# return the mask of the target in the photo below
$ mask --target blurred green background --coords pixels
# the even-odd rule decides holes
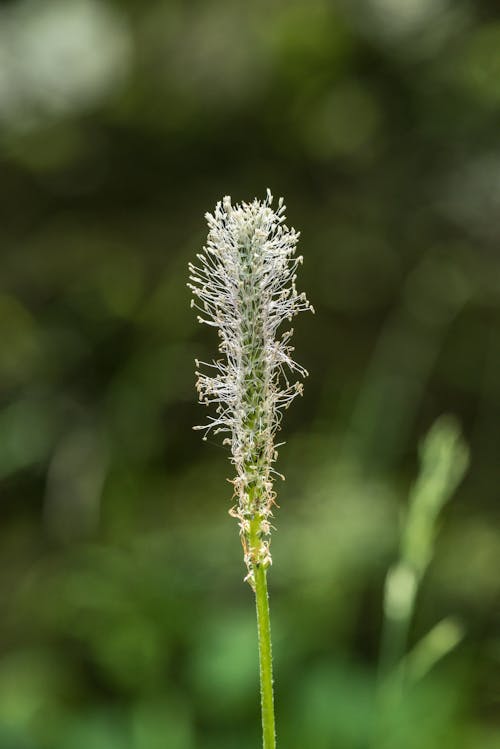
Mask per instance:
[[[316,308],[316,317],[302,315],[294,327],[297,358],[310,372],[304,396],[287,414],[278,469],[288,477],[280,486],[270,579],[280,746],[290,749],[361,749],[366,747],[374,709],[373,688],[379,655],[384,577],[397,552],[401,513],[418,468],[417,444],[438,415],[453,411],[461,421],[473,457],[466,479],[444,512],[435,557],[420,591],[409,643],[415,643],[440,620],[451,615],[464,627],[465,637],[415,688],[386,734],[387,746],[409,749],[492,749],[500,747],[500,511],[500,9],[494,1],[440,0],[12,0],[0,3],[0,515],[0,748],[10,749],[255,749],[260,740],[255,619],[235,523],[231,517],[228,452],[190,429],[206,417],[195,401],[193,359],[211,359],[217,343],[211,331],[197,326],[186,287],[187,265],[206,239],[204,216],[225,193],[237,201],[264,195],[267,186],[287,201],[289,223],[302,230],[300,284]]]

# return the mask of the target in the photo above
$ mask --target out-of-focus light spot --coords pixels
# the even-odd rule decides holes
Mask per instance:
[[[119,85],[127,71],[131,55],[131,41],[123,16],[106,4],[97,0],[26,0],[0,11],[0,120],[22,129],[35,125],[48,117],[65,115],[94,106],[111,94]]]
[[[345,10],[350,19],[351,25],[361,31],[363,35],[372,38],[385,46],[390,45],[392,51],[403,57],[420,58],[435,54],[450,36],[457,34],[467,23],[470,13],[465,4],[453,4],[448,0],[344,0]]]
[[[33,650],[18,650],[2,657],[0,661],[0,725],[2,729],[24,730],[29,726],[31,730],[41,714],[48,715],[55,707],[57,695],[68,689],[71,680],[59,662],[48,652]],[[28,746],[26,742],[19,743],[15,741],[11,746]]]
[[[459,49],[455,69],[460,81],[476,99],[490,105],[500,105],[500,23],[490,23],[480,27],[467,37],[465,47]]]
[[[414,31],[423,26],[430,20],[445,9],[448,4],[446,0],[370,0],[368,1],[381,23],[383,21],[387,34],[405,34]]]
[[[275,14],[261,32],[283,78],[289,81],[313,82],[316,75],[327,66],[330,72],[343,64],[352,50],[352,40],[345,26],[333,3],[322,0],[309,0],[307,1],[276,3],[273,9]]]
[[[442,211],[457,224],[469,231],[474,235],[497,243],[500,236],[500,153],[492,152],[478,157],[457,167],[442,187],[437,201]]]
[[[353,156],[360,152],[366,153],[371,147],[381,120],[381,115],[377,100],[369,91],[354,82],[345,82],[333,90],[329,96],[323,97],[317,109],[311,112],[307,123],[305,136],[309,148],[313,154],[321,159],[326,159],[338,156]]]
[[[259,34],[259,27],[254,17],[250,5],[242,23],[241,7],[222,2],[208,2],[195,6],[185,3],[173,8],[171,3],[158,3],[145,14],[141,29],[141,43],[142,53],[153,76],[172,94],[184,100],[191,100],[195,107],[201,102],[218,106],[222,98],[227,107],[231,102],[249,98],[255,90],[260,88],[265,80],[268,67],[267,54]],[[168,119],[175,122],[179,114],[176,110],[168,112]]]

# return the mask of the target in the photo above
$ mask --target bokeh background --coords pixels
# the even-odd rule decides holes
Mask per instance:
[[[286,749],[360,749],[367,746],[379,652],[384,578],[397,550],[401,515],[418,468],[418,441],[444,411],[458,415],[472,455],[468,475],[442,516],[434,560],[423,583],[409,640],[413,644],[444,617],[454,616],[466,633],[460,643],[423,679],[406,708],[391,747],[493,749],[500,746],[500,512],[500,12],[497,2],[454,0],[11,0],[0,4],[0,514],[0,748],[10,749],[251,749],[260,744],[255,625],[251,590],[246,586],[236,525],[228,515],[231,493],[227,450],[190,429],[206,417],[195,401],[193,359],[211,359],[217,340],[195,323],[186,286],[188,264],[205,240],[204,214],[226,193],[238,201],[264,195],[267,186],[286,199],[290,223],[301,230],[304,262],[300,280],[318,314],[296,320],[296,358],[310,370],[304,397],[286,414],[279,468],[288,478],[280,485],[271,584],[279,736]]]

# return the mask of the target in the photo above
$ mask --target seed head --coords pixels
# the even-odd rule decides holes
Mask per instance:
[[[277,473],[273,467],[277,454],[275,436],[280,426],[283,411],[302,390],[301,382],[290,382],[289,378],[294,372],[303,377],[308,373],[292,359],[293,348],[290,344],[293,328],[279,333],[280,326],[302,311],[313,310],[304,293],[298,293],[295,284],[298,265],[302,263],[302,257],[295,254],[299,233],[285,226],[285,207],[280,197],[276,211],[272,207],[273,197],[268,189],[265,200],[233,205],[229,196],[217,203],[214,214],[206,213],[209,230],[207,243],[198,257],[198,265],[190,264],[190,288],[193,294],[192,306],[200,311],[199,322],[217,328],[220,341],[218,351],[222,356],[209,364],[197,361],[197,389],[200,402],[208,406],[215,404],[215,416],[209,416],[207,424],[194,428],[210,432],[227,434],[222,443],[229,445],[237,475],[233,481],[236,503],[230,512],[238,520],[248,573],[247,578],[253,584],[253,565],[269,566],[272,562],[269,547],[272,511],[275,500],[273,481]]]

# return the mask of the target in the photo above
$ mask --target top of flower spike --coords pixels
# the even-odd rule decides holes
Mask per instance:
[[[303,293],[299,294],[295,285],[297,268],[304,258],[295,255],[296,246],[300,233],[285,226],[285,207],[283,198],[279,198],[276,211],[272,209],[273,196],[268,188],[265,200],[232,205],[229,195],[218,202],[213,214],[206,213],[209,230],[207,244],[203,252],[198,254],[199,266],[190,264],[190,287],[194,296],[191,305],[199,310],[198,321],[218,328],[221,340],[219,351],[227,356],[227,363],[218,361],[206,366],[216,369],[215,378],[198,374],[198,384],[209,385],[209,391],[200,392],[201,402],[226,402],[235,406],[235,384],[241,385],[237,368],[248,364],[248,356],[254,361],[259,345],[249,349],[250,342],[244,340],[242,328],[260,330],[254,344],[261,344],[262,363],[268,375],[288,386],[284,368],[306,376],[307,372],[289,357],[293,349],[287,343],[293,332],[289,330],[277,339],[277,331],[282,323],[304,310],[313,309]],[[287,386],[275,400],[274,405],[279,408],[288,405],[288,399],[292,394]],[[224,426],[219,418],[209,423],[208,428]],[[224,386],[219,378],[224,374]]]

